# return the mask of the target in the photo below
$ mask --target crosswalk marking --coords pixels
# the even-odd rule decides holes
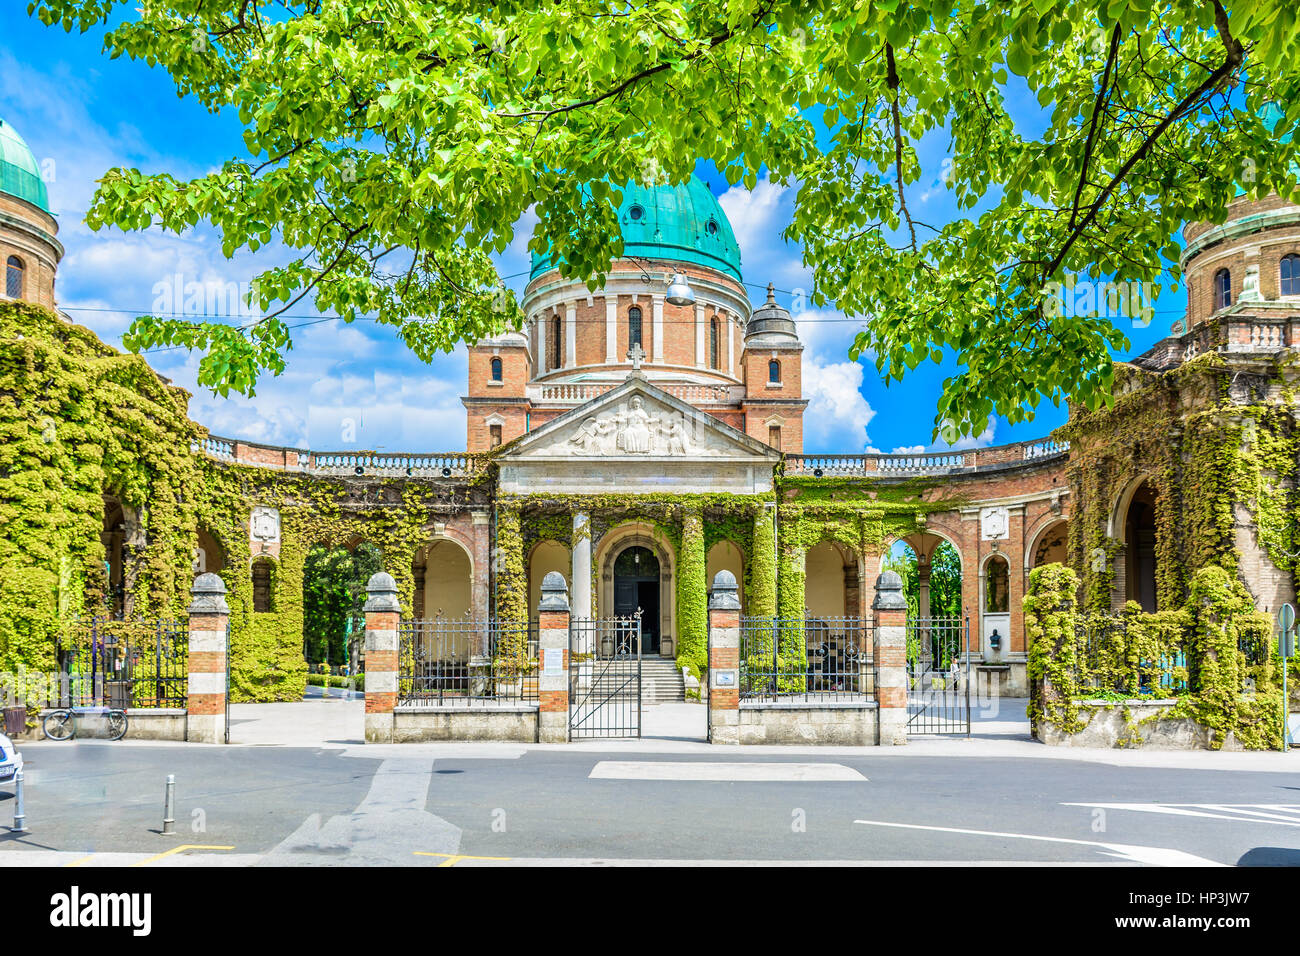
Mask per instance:
[[[588,775],[590,779],[653,780],[664,781],[786,782],[867,781],[866,777],[856,770],[838,763],[718,762],[686,761],[599,761]]]

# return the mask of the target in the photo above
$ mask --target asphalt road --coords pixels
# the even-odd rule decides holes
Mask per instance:
[[[904,756],[870,751],[824,755],[712,748],[706,752],[650,753],[598,744],[552,750],[494,745],[367,747],[227,747],[43,741],[23,744],[29,774],[26,835],[0,832],[0,865],[184,865],[325,864],[472,865],[609,861],[809,861],[1142,864],[1300,864],[1300,776],[1288,771],[1293,759],[1269,772],[1110,765],[1089,759],[930,755],[919,745]],[[165,776],[177,776],[176,836],[161,836]],[[0,823],[10,823],[13,793],[0,787]]]

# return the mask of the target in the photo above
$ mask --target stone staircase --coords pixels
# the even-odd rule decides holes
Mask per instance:
[[[674,660],[666,658],[643,658],[641,664],[642,686],[642,705],[652,705],[662,703],[678,703],[685,701],[685,687],[683,677]]]

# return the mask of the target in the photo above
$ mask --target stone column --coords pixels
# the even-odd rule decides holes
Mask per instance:
[[[473,538],[473,576],[471,587],[472,618],[479,621],[488,620],[492,616],[489,604],[490,530],[490,514],[486,511],[473,511],[471,515]]]
[[[393,743],[394,716],[397,694],[398,662],[398,626],[400,608],[395,581],[387,572],[377,572],[367,582],[367,600],[364,606],[366,658],[365,693],[365,742],[370,743]]]
[[[719,313],[725,320],[722,324],[726,331],[727,363],[727,370],[729,374],[735,375],[734,349],[736,329],[733,328],[733,320],[729,313]]]
[[[918,613],[920,618],[925,619],[931,617],[930,596],[930,585],[931,569],[930,556],[918,554],[917,568],[918,576]]]
[[[617,354],[617,323],[618,305],[616,296],[608,296],[604,299],[606,311],[605,334],[605,358],[606,364],[616,364],[619,360]]]
[[[539,375],[548,371],[549,353],[547,346],[547,339],[549,320],[549,314],[541,314],[535,318],[537,333],[537,371]]]
[[[665,296],[661,294],[652,295],[653,336],[652,351],[653,355],[652,362],[659,364],[664,362],[664,308]]]
[[[565,332],[565,348],[564,359],[565,367],[570,368],[576,366],[576,340],[577,336],[576,321],[576,302],[565,302],[566,313]]]
[[[738,675],[740,640],[740,605],[736,580],[732,572],[724,569],[715,575],[708,605],[709,654],[707,679],[710,735],[710,742],[718,744],[739,744],[738,694]]]
[[[539,688],[538,741],[544,743],[564,743],[568,741],[569,703],[569,634],[570,612],[567,586],[561,573],[553,571],[547,573],[542,583],[538,614],[540,667]]]
[[[572,595],[571,615],[577,619],[588,619],[592,617],[592,558],[590,524],[590,516],[584,513],[575,513],[573,520],[573,543],[571,567]]]
[[[877,672],[876,685],[878,743],[882,745],[902,745],[907,743],[907,705],[906,636],[907,604],[901,579],[895,571],[885,571],[878,576],[876,583],[876,597],[873,603],[874,641],[874,658]]]
[[[188,625],[188,673],[186,741],[218,744],[225,742],[226,730],[228,625],[229,613],[224,582],[214,573],[203,573],[193,583]]]
[[[695,316],[696,336],[695,359],[697,367],[702,368],[707,367],[706,323],[704,305],[696,303],[695,308]]]

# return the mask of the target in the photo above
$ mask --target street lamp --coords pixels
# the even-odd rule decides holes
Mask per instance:
[[[684,273],[677,272],[673,276],[667,291],[666,300],[670,304],[678,306],[692,305],[695,301],[695,295]]]

